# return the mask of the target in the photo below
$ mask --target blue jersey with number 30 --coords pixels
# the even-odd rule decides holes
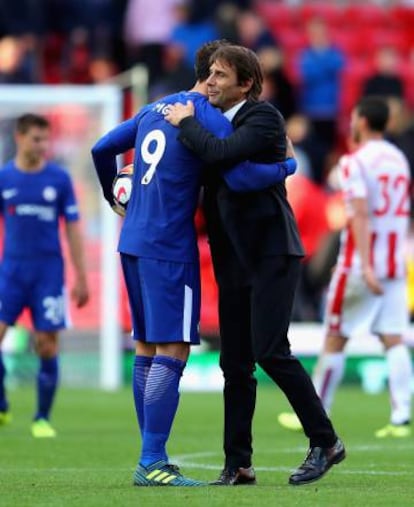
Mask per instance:
[[[201,160],[189,151],[178,139],[178,130],[164,119],[167,105],[190,100],[194,102],[196,118],[209,130],[219,137],[225,137],[232,132],[231,124],[221,113],[210,105],[205,97],[200,94],[192,92],[179,92],[147,106],[132,120],[135,126],[125,129],[125,135],[135,135],[135,151],[133,189],[120,237],[118,251],[137,256],[180,262],[196,262],[198,255],[194,217],[198,202],[202,164]]]

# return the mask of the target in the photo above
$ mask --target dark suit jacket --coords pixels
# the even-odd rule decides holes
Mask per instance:
[[[293,212],[287,200],[284,182],[262,191],[243,193],[236,193],[229,190],[217,169],[224,169],[241,161],[246,160],[261,162],[272,162],[285,159],[286,147],[286,136],[283,116],[268,102],[247,101],[237,113],[233,120],[234,134],[224,139],[218,139],[202,127],[195,118],[185,118],[180,124],[180,140],[206,162],[216,168],[215,174],[209,178],[205,193],[204,205],[215,273],[219,283],[223,284],[240,285],[241,281],[248,283],[249,277],[258,259],[269,256],[280,255],[303,256],[304,253]]]

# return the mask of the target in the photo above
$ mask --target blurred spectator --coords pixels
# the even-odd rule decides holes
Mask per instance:
[[[215,12],[215,25],[219,34],[220,38],[225,39],[236,44],[240,43],[237,22],[237,18],[240,11],[237,5],[230,1],[225,1],[220,3]]]
[[[295,91],[293,86],[285,72],[283,66],[283,56],[281,50],[275,47],[266,46],[258,50],[257,53],[262,65],[264,77],[261,99],[266,100],[273,104],[282,114],[286,120],[296,112],[296,102]]]
[[[141,63],[147,66],[149,73],[149,82],[150,84],[164,76],[164,51],[170,39],[172,31],[176,23],[176,14],[175,9],[183,0],[128,0],[124,20],[124,38],[126,45],[127,57],[129,65]]]
[[[278,46],[277,40],[265,25],[263,20],[256,12],[249,10],[244,10],[239,13],[236,18],[236,23],[238,31],[238,36],[240,44],[249,48],[256,52],[264,48],[272,47],[271,48]]]
[[[376,95],[388,97],[389,96],[402,98],[404,94],[404,87],[402,78],[399,74],[398,68],[399,64],[399,56],[396,50],[391,47],[384,47],[379,48],[375,56],[375,72],[365,81],[363,88],[363,95]]]
[[[299,114],[295,114],[288,119],[286,125],[287,134],[294,144],[296,156],[298,163],[298,172],[306,176],[316,183],[321,185],[322,181],[324,159],[324,152],[321,148],[321,144],[317,141],[313,126],[309,119],[305,115]]]
[[[149,100],[154,101],[163,96],[182,90],[190,89],[194,81],[194,70],[188,66],[185,60],[185,52],[182,46],[177,44],[171,44],[166,47],[165,54],[165,76],[155,82],[149,89]]]
[[[206,18],[200,16],[196,6],[198,2],[184,1],[176,9],[177,18],[177,23],[171,34],[170,43],[182,47],[184,58],[184,62],[188,68],[193,69],[196,53],[200,46],[209,41],[219,39],[220,35],[213,20],[214,10],[210,11],[212,15]]]
[[[114,46],[116,43],[126,5],[126,0],[40,0],[46,2],[47,22],[47,27],[49,32],[62,34],[69,40],[74,32],[82,30],[87,34],[88,45],[91,53],[98,54],[106,54],[114,58]]]
[[[89,67],[89,73],[92,83],[102,83],[117,75],[119,73],[119,69],[116,64],[113,60],[105,56],[96,56],[91,59]]]
[[[90,69],[91,51],[91,47],[89,43],[88,33],[84,27],[78,27],[71,31],[64,56],[63,70],[62,74],[65,82],[76,84],[87,84],[91,83]]]
[[[308,22],[307,29],[309,44],[299,55],[299,73],[301,84],[301,101],[300,108],[302,113],[309,117],[312,123],[316,139],[324,153],[325,157],[334,146],[336,141],[337,123],[337,118],[339,110],[340,88],[340,79],[345,60],[342,51],[332,45],[326,22],[319,18],[313,18]],[[322,180],[322,173],[315,174],[317,180]],[[324,169],[315,167],[314,170]]]
[[[38,60],[35,48],[34,39],[28,34],[23,37],[19,37],[7,36],[0,39],[0,83],[15,84],[32,84],[38,82]]]

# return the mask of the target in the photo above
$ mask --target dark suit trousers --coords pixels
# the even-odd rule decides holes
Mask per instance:
[[[276,256],[263,259],[256,263],[249,286],[233,287],[219,286],[219,308],[221,343],[220,365],[223,371],[225,381],[224,390],[224,408],[225,414],[224,436],[225,466],[232,468],[251,466],[252,449],[252,421],[256,399],[256,381],[254,376],[255,364],[259,364],[262,368],[284,393],[301,421],[311,446],[331,447],[335,442],[337,437],[309,376],[300,363],[291,353],[287,335],[295,291],[300,271],[300,258],[292,256]]]

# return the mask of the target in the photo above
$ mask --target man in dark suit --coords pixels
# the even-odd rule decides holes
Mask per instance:
[[[205,192],[205,209],[214,269],[219,289],[219,312],[221,343],[220,365],[224,375],[224,407],[225,413],[224,436],[225,467],[215,484],[224,485],[254,484],[256,480],[251,461],[252,451],[252,421],[256,398],[255,364],[257,363],[283,391],[297,414],[310,441],[310,449],[303,463],[289,478],[289,484],[298,485],[317,480],[346,456],[344,446],[337,436],[308,375],[300,363],[291,353],[287,335],[295,290],[300,270],[300,259],[304,255],[294,216],[287,200],[284,183],[279,183],[265,190],[237,194],[230,191],[221,176],[209,177]],[[244,47],[227,45],[218,49],[211,59],[210,77],[207,82],[210,102],[221,109],[235,127],[234,133],[225,139],[218,139],[203,128],[195,118],[191,102],[173,106],[165,119],[180,128],[179,139],[208,164],[223,167],[246,159],[266,163],[285,159],[286,137],[283,118],[270,103],[258,101],[263,77],[256,55]]]

